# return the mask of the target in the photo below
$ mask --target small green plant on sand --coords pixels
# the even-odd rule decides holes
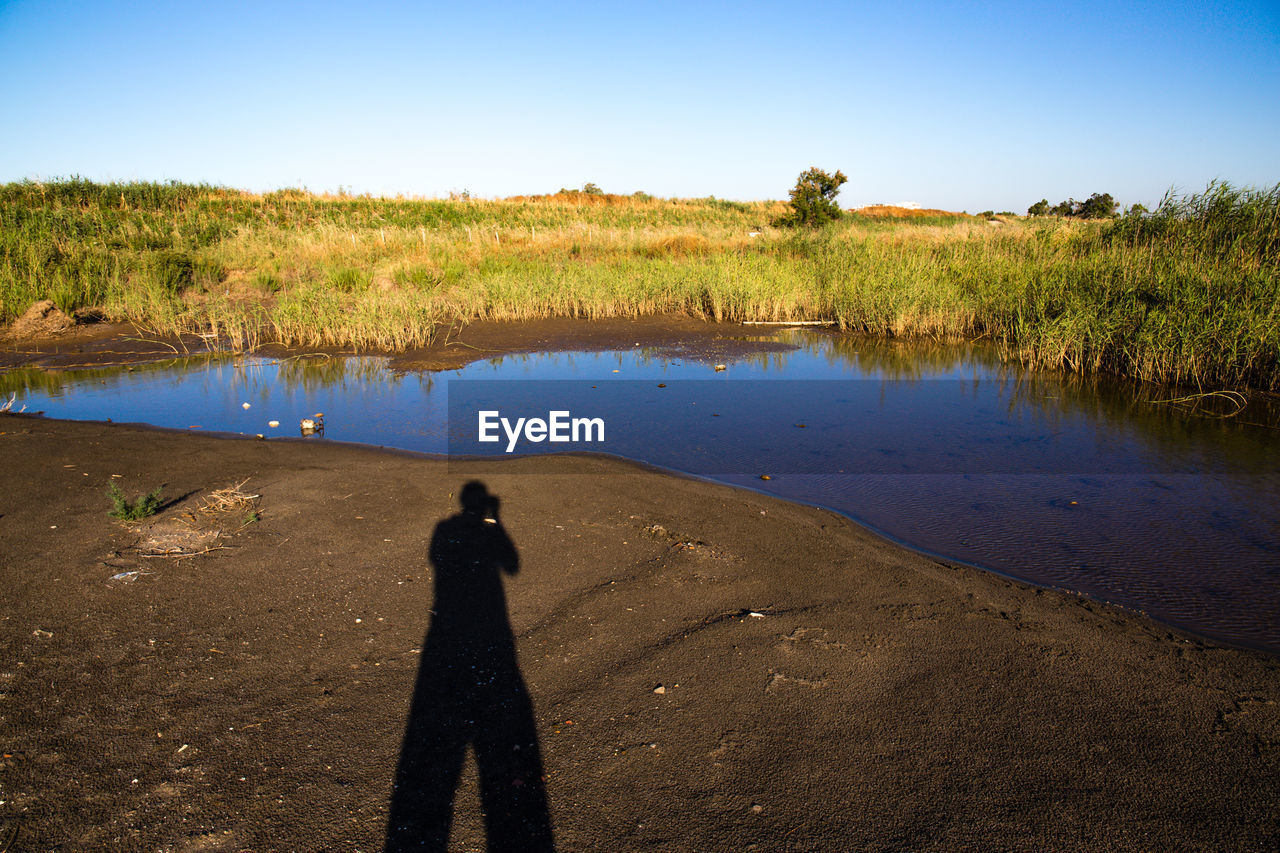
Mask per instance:
[[[108,494],[113,506],[109,514],[113,517],[127,521],[136,521],[154,515],[160,509],[162,488],[161,486],[149,494],[142,496],[131,502],[123,494],[116,483],[113,481],[109,483]]]

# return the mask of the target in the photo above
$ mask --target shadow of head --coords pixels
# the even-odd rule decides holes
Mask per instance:
[[[470,481],[462,487],[459,498],[462,510],[469,514],[483,514],[489,507],[494,499],[484,484],[478,481]]]

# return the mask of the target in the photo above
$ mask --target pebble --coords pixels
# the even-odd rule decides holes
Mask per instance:
[[[665,694],[666,690],[665,686],[659,685],[654,688],[653,692],[660,695]]]

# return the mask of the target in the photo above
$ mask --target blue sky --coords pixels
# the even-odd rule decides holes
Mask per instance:
[[[841,169],[850,179],[839,199],[844,206],[908,201],[948,209],[1024,211],[1031,202],[1110,192],[1122,203],[1154,203],[1168,187],[1195,191],[1214,179],[1268,187],[1280,181],[1280,2],[752,3],[547,4],[492,2],[316,4],[0,2],[0,180],[80,175],[100,180],[180,179],[263,191],[282,187],[433,196],[464,190],[485,197],[552,191],[590,181],[611,192],[741,199],[783,198],[805,168]]]

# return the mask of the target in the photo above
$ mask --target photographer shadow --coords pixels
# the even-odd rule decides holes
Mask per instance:
[[[386,851],[447,850],[453,811],[453,802],[468,745],[474,752],[489,850],[542,851],[554,849],[541,758],[531,700],[518,667],[514,638],[507,613],[502,574],[515,574],[519,568],[518,553],[498,518],[498,502],[481,482],[467,482],[460,495],[461,511],[437,524],[429,550],[435,581],[434,609],[423,647],[419,671],[396,774],[387,830]]]

